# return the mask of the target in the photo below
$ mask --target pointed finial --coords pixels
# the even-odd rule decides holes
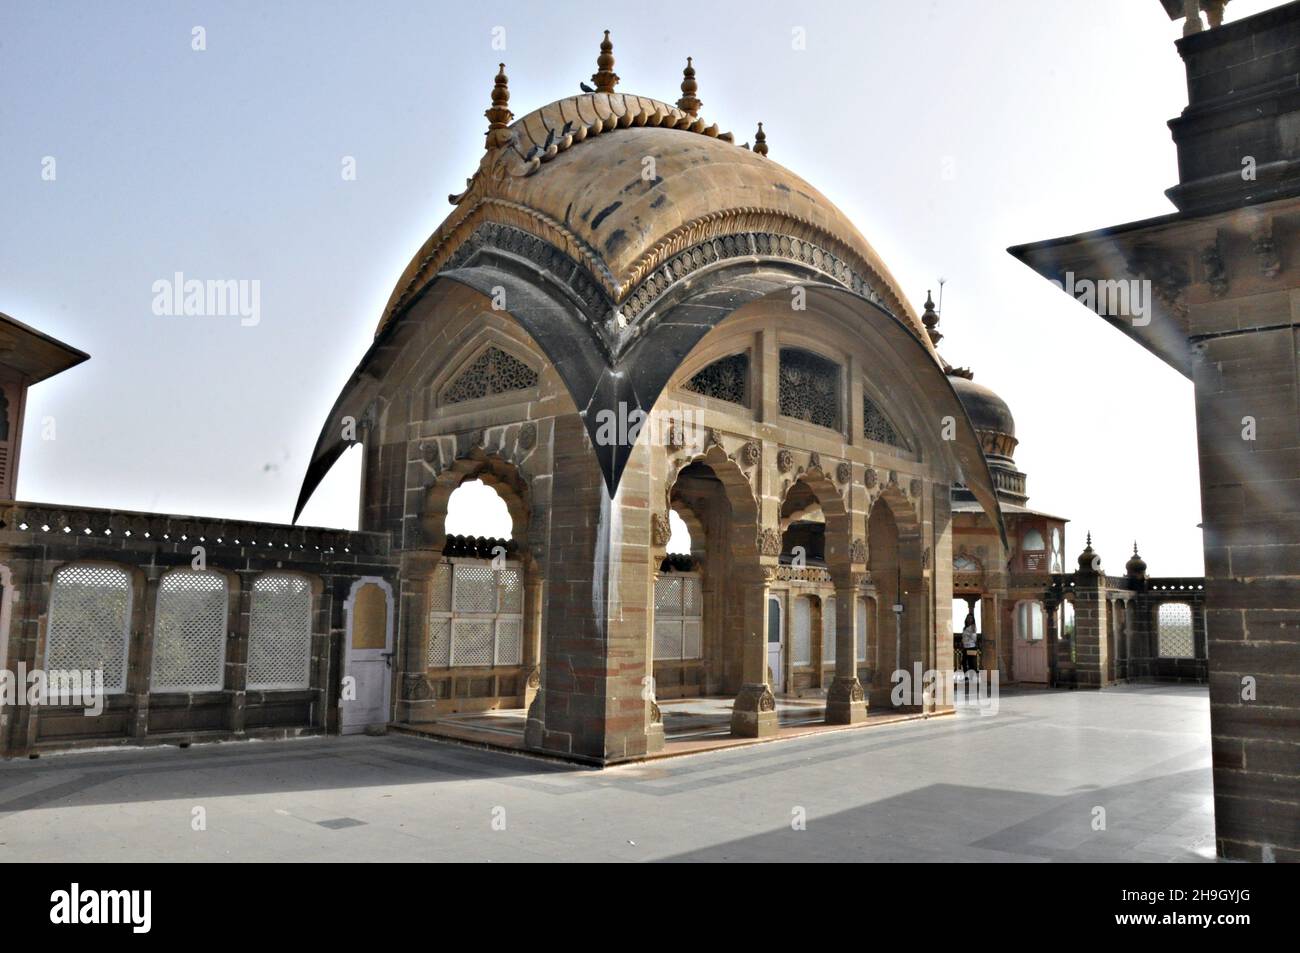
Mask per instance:
[[[758,122],[753,148],[753,152],[762,156],[767,157],[769,150],[766,141],[766,136],[763,130],[763,122]]]
[[[937,330],[940,316],[936,313],[931,291],[927,289],[927,298],[925,302],[922,320],[930,340],[936,347],[944,335]]]
[[[609,30],[605,30],[603,39],[600,45],[600,53],[597,59],[598,71],[591,76],[596,92],[614,93],[619,77],[613,70],[614,65],[613,48]]]
[[[1090,548],[1092,544],[1091,541],[1091,534],[1088,530],[1086,538],[1086,545]]]
[[[1135,556],[1138,555],[1138,545],[1135,539],[1133,546],[1133,553]]]
[[[702,103],[696,96],[698,85],[695,79],[696,72],[692,64],[692,57],[688,56],[686,65],[683,71],[683,78],[681,85],[682,96],[676,103],[677,107],[692,117],[698,117],[698,113]]]
[[[487,133],[487,147],[491,148],[509,142],[508,126],[514,115],[508,107],[509,95],[508,78],[505,72],[505,65],[501,62],[491,95],[492,106],[484,112],[490,123]]]

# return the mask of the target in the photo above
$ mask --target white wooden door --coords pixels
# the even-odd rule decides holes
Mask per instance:
[[[382,580],[363,580],[355,584],[347,603],[347,628],[346,653],[341,698],[341,732],[354,733],[388,724],[392,672],[393,642],[391,602],[391,591]]]

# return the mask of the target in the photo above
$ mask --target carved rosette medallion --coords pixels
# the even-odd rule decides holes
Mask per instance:
[[[852,466],[847,462],[842,462],[837,465],[836,472],[836,478],[838,483],[843,484],[849,483],[852,477]]]
[[[777,465],[780,472],[785,473],[790,471],[794,465],[794,460],[793,453],[788,449],[783,448],[777,452]]]

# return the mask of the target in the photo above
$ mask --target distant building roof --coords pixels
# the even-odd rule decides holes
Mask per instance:
[[[31,383],[36,383],[90,359],[88,354],[37,330],[5,314],[0,311],[0,364],[13,368],[28,378]]]

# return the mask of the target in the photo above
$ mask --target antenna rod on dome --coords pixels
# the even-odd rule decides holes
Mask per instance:
[[[940,296],[936,313],[940,316],[942,315],[943,295],[946,279],[942,277],[938,277],[938,283],[940,287]]]

